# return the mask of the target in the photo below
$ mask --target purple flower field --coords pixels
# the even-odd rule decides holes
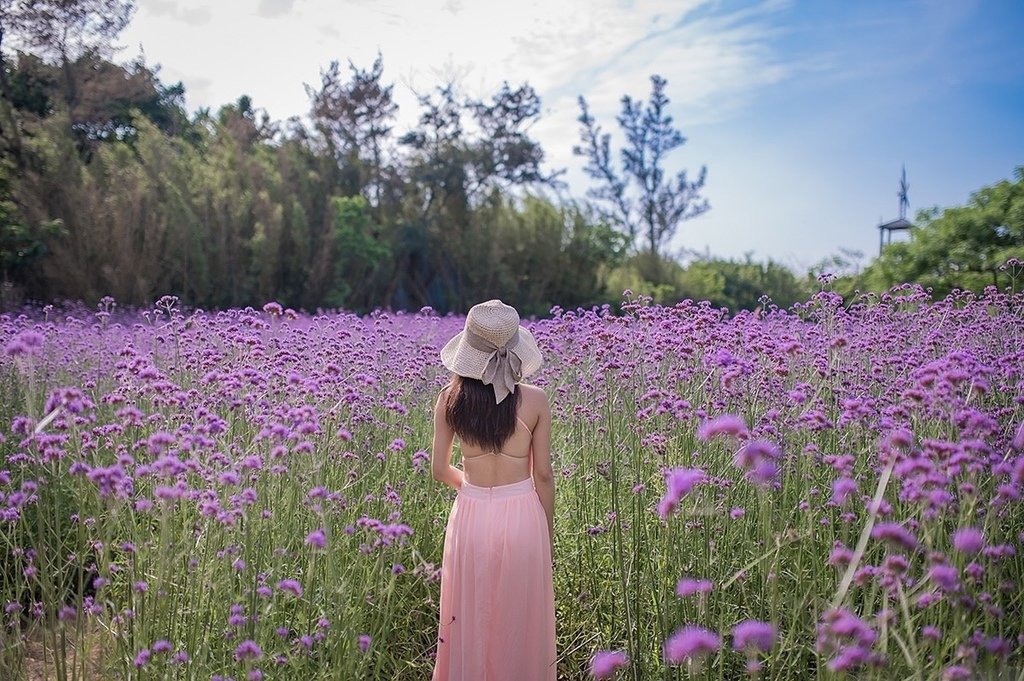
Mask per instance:
[[[547,362],[533,380],[551,395],[557,496],[555,574],[560,679],[968,679],[1024,671],[1024,296],[989,291],[933,301],[921,290],[906,287],[848,305],[827,291],[792,309],[732,315],[687,301],[668,308],[633,299],[619,317],[606,310],[552,311],[552,318],[529,323]],[[452,494],[428,476],[432,399],[448,378],[438,362],[438,348],[463,327],[463,319],[430,312],[301,315],[271,303],[259,310],[183,311],[168,297],[149,310],[125,312],[106,300],[97,311],[49,308],[0,317],[0,677],[148,679],[429,679],[435,642],[442,540]]]

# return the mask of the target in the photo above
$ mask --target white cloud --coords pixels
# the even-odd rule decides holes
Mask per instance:
[[[135,22],[145,22],[164,23],[168,19],[182,22],[189,25],[200,25],[209,21],[213,16],[212,9],[204,3],[190,2],[180,2],[176,0],[148,0],[139,7],[140,14],[136,16]]]
[[[582,93],[592,99],[596,111],[612,111],[622,93],[647,91],[647,76],[658,71],[670,80],[670,95],[678,105],[709,119],[722,113],[719,102],[729,102],[751,88],[786,75],[759,38],[768,28],[760,23],[762,15],[714,15],[676,26],[683,16],[713,7],[715,3],[697,0],[638,0],[629,6],[616,0],[566,0],[557,3],[438,0],[386,0],[374,3],[328,0],[257,0],[212,6],[198,0],[184,0],[176,6],[160,1],[157,11],[140,12],[125,38],[142,44],[156,61],[176,66],[181,71],[210,78],[226,103],[244,89],[280,119],[307,109],[301,82],[334,59],[369,66],[378,50],[383,54],[387,76],[422,90],[438,84],[438,75],[459,74],[470,93],[479,96],[494,91],[503,80],[531,83],[544,97],[556,101]],[[195,25],[186,32],[167,23],[168,15]]]
[[[174,16],[177,11],[177,2],[174,0],[149,0],[145,5],[145,11],[154,16],[160,16],[167,15]]]
[[[180,20],[185,23],[192,26],[202,25],[210,22],[213,17],[213,11],[208,7],[193,7],[179,10],[177,15]]]
[[[292,11],[295,4],[295,0],[260,0],[257,10],[257,14],[266,17],[277,17],[288,13]]]

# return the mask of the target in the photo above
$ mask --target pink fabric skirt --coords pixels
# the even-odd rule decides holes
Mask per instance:
[[[546,516],[530,478],[517,483],[487,488],[464,483],[455,500],[446,529],[442,568],[439,636],[433,681],[555,681],[556,673],[555,617],[551,559]]]

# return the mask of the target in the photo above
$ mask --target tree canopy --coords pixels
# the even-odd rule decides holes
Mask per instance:
[[[557,173],[543,169],[544,153],[529,131],[540,112],[540,101],[531,86],[504,84],[487,99],[466,98],[451,82],[421,96],[419,124],[401,134],[394,132],[395,106],[380,55],[369,69],[332,63],[312,88],[308,121],[273,122],[247,95],[214,111],[184,112],[182,85],[164,86],[156,70],[138,59],[120,66],[95,49],[65,52],[18,52],[3,62],[5,115],[0,121],[0,272],[7,291],[17,287],[27,299],[96,301],[109,294],[125,304],[145,304],[168,292],[193,305],[209,308],[256,305],[272,299],[296,308],[343,307],[366,311],[377,307],[463,309],[484,297],[503,296],[527,314],[545,313],[554,305],[592,305],[608,302],[607,277],[626,252],[622,238],[586,205],[544,199],[543,188],[557,186]]]
[[[889,244],[865,272],[865,281],[871,289],[884,289],[903,282],[916,282],[933,289],[935,295],[944,295],[955,288],[980,290],[987,286],[1006,287],[1018,273],[1004,266],[1011,259],[1024,260],[1024,165],[1015,169],[1013,180],[1004,180],[975,192],[966,205],[921,212],[907,242]]]
[[[201,308],[256,305],[272,300],[307,311],[323,307],[462,310],[487,297],[502,297],[528,314],[544,314],[554,305],[569,307],[617,303],[624,288],[669,303],[689,296],[733,309],[792,304],[820,285],[814,277],[828,269],[841,276],[830,284],[845,295],[914,281],[933,287],[938,295],[957,287],[1003,286],[1021,272],[1003,267],[1008,259],[1024,260],[1023,176],[980,190],[966,206],[922,213],[908,243],[891,244],[875,262],[862,269],[859,255],[847,251],[802,277],[778,263],[705,257],[682,263],[668,249],[681,224],[707,211],[705,166],[692,175],[677,169],[673,155],[687,141],[669,113],[668,82],[654,74],[647,100],[622,97],[616,135],[605,131],[580,95],[580,139],[573,149],[593,183],[582,200],[567,198],[559,169],[546,167],[544,150],[531,133],[542,112],[541,99],[529,83],[505,83],[484,97],[469,97],[450,81],[418,94],[415,124],[398,131],[398,106],[380,54],[369,67],[332,61],[308,89],[308,116],[274,121],[246,94],[214,110],[185,111],[182,83],[166,84],[142,57],[116,62],[114,42],[135,11],[132,0],[0,0],[0,305],[67,299],[94,302],[111,295],[126,304],[146,304],[167,293]]]

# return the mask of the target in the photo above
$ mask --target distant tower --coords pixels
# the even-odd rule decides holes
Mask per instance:
[[[906,217],[907,211],[909,207],[909,202],[908,195],[909,185],[906,178],[905,165],[903,165],[902,170],[898,193],[899,201],[899,218],[879,225],[880,235],[880,240],[879,253],[880,255],[885,244],[891,243],[892,232],[897,231],[905,231],[910,229],[914,226]]]
[[[899,217],[902,219],[906,219],[906,213],[909,206],[908,194],[909,186],[906,177],[905,164],[901,168],[901,177],[898,195],[900,204],[899,209]]]

